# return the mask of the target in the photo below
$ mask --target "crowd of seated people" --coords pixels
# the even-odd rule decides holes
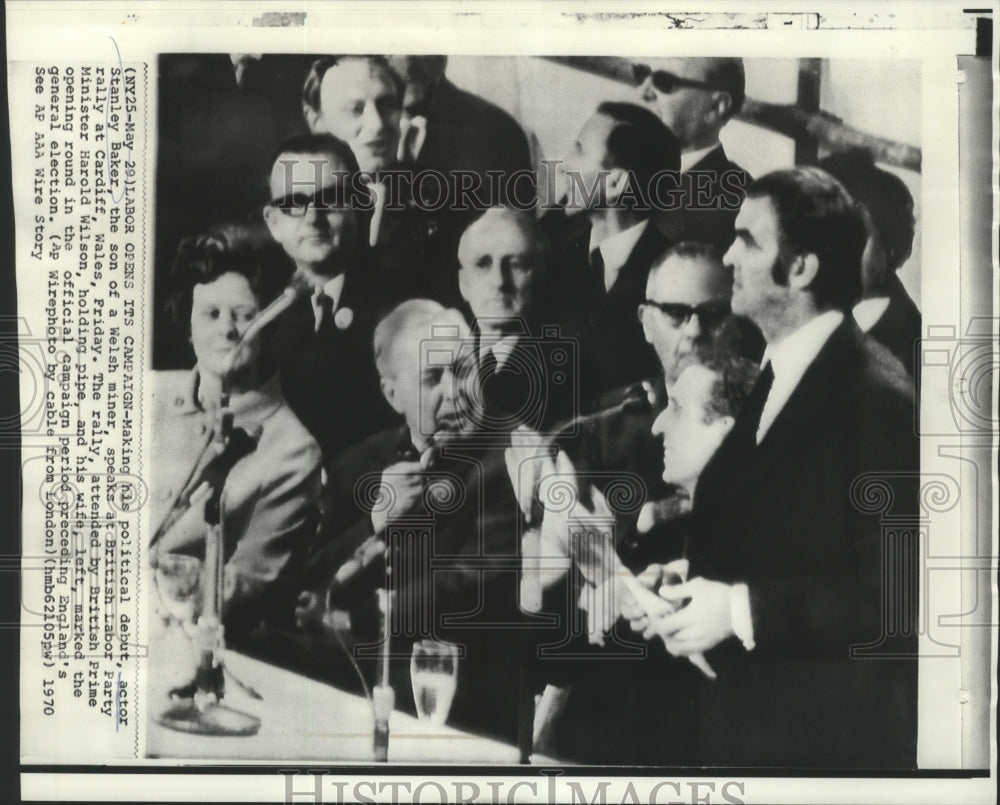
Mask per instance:
[[[547,211],[523,203],[535,190],[528,139],[511,115],[449,82],[445,57],[324,56],[303,70],[302,126],[262,163],[258,222],[210,221],[180,242],[174,262],[174,319],[189,328],[195,368],[158,372],[154,380],[153,560],[167,553],[204,555],[207,496],[216,495],[224,531],[226,644],[335,684],[364,690],[379,680],[374,646],[387,637],[396,706],[410,711],[409,648],[428,638],[462,647],[451,724],[570,761],[603,764],[911,768],[916,762],[916,637],[897,627],[910,608],[908,564],[887,559],[880,513],[858,504],[859,479],[891,478],[895,516],[914,511],[918,456],[914,424],[918,313],[895,274],[911,252],[913,198],[865,154],[831,155],[821,167],[791,167],[753,179],[725,156],[718,134],[745,102],[741,59],[665,59],[635,66],[636,98],[598,104],[561,165],[568,193]],[[506,193],[465,204],[453,183],[436,206],[397,178],[422,168],[480,178],[499,172]],[[203,471],[216,455],[209,448],[227,412],[246,449],[221,476]],[[398,622],[380,624],[379,591],[392,584]],[[657,183],[674,188],[661,203]]]

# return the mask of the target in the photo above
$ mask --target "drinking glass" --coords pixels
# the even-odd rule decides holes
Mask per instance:
[[[410,672],[414,699],[419,719],[435,726],[445,725],[456,689],[458,664],[458,647],[454,644],[425,640],[421,640],[414,644],[411,656]]]
[[[173,621],[180,625],[189,634],[200,611],[202,590],[201,586],[202,564],[201,560],[195,557],[181,554],[160,554],[155,561],[155,578],[160,607],[160,614],[169,622]]]

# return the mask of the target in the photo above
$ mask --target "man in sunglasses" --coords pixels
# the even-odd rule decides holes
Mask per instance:
[[[742,107],[745,97],[745,74],[742,60],[737,58],[670,58],[635,64],[633,70],[641,101],[656,112],[677,138],[681,146],[682,198],[681,203],[657,214],[654,220],[672,242],[690,240],[711,243],[723,251],[733,239],[733,224],[750,177],[740,166],[728,159],[720,138],[721,129]]]
[[[358,179],[358,163],[347,144],[330,134],[308,134],[285,141],[272,160],[269,181],[271,199],[262,210],[268,230],[292,263],[292,284],[305,291],[278,322],[270,358],[280,366],[282,389],[292,408],[319,443],[327,460],[343,447],[393,422],[392,413],[382,398],[370,356],[371,335],[378,311],[392,306],[398,292],[371,263],[367,239],[372,203]]]
[[[603,395],[598,412],[579,419],[559,443],[579,471],[585,471],[605,497],[615,518],[618,553],[625,565],[638,574],[652,564],[670,562],[683,554],[691,498],[673,481],[677,476],[664,465],[664,444],[652,425],[666,405],[683,370],[710,354],[725,362],[748,352],[755,361],[763,351],[758,334],[756,346],[741,339],[741,330],[730,311],[732,280],[717,251],[708,245],[686,242],[670,248],[652,265],[637,312],[644,337],[654,350],[661,371],[646,380]],[[680,712],[675,708],[684,697],[674,687],[691,690],[693,667],[670,662],[659,645],[658,657],[641,660],[622,656],[609,661],[609,652],[623,650],[613,633],[606,636],[604,649],[586,646],[587,639],[577,636],[570,650],[596,656],[594,662],[570,662],[553,684],[572,687],[556,724],[553,738],[557,755],[579,762],[620,764],[677,763],[690,760],[691,733],[679,727]],[[569,575],[549,595],[572,603],[578,599],[580,579]],[[650,736],[648,715],[660,707],[677,721]],[[624,481],[637,490],[636,497],[617,495]],[[597,702],[616,702],[613,708],[593,706]],[[690,469],[678,467],[681,476]]]
[[[643,336],[655,354],[659,370],[644,380],[604,394],[597,400],[596,413],[583,418],[579,442],[587,463],[601,473],[631,473],[642,480],[649,503],[665,497],[669,491],[662,483],[662,445],[651,429],[653,421],[665,405],[681,371],[705,353],[736,355],[758,361],[763,353],[763,340],[753,324],[731,314],[732,279],[716,250],[704,244],[685,242],[670,248],[652,265],[645,287],[645,297],[636,310]],[[643,536],[657,515],[656,507],[648,507],[640,523],[636,524],[637,509],[619,520],[620,547],[624,561],[642,570],[657,551],[644,543]]]

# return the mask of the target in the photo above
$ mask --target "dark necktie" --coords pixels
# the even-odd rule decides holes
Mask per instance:
[[[603,295],[605,291],[604,274],[605,266],[604,259],[598,247],[589,253],[589,260],[591,272],[591,283],[598,294]]]
[[[758,380],[744,404],[740,413],[741,417],[744,436],[749,442],[750,447],[756,445],[756,434],[759,427],[763,410],[774,381],[773,363],[769,360],[759,376]]]
[[[317,330],[327,330],[333,327],[334,307],[334,300],[329,296],[324,293],[319,295],[320,317],[320,321]]]
[[[497,370],[497,358],[493,349],[488,349],[483,356],[481,360],[481,374],[484,382],[490,380],[495,374]]]

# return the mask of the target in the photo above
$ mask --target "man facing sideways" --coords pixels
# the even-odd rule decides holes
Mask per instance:
[[[728,158],[720,139],[720,131],[742,108],[745,98],[745,74],[742,58],[665,58],[633,66],[641,100],[660,116],[679,141],[681,149],[682,194],[676,203],[655,215],[654,221],[671,241],[693,240],[713,244],[722,251],[732,242],[734,222],[750,178],[746,171]]]
[[[913,199],[907,187],[899,177],[877,167],[870,152],[860,148],[828,156],[820,166],[840,181],[862,207],[868,236],[862,264],[862,300],[854,307],[854,316],[860,328],[887,347],[900,361],[914,379],[919,390],[919,361],[917,357],[917,343],[921,333],[921,314],[898,277],[898,272],[911,254],[914,235]]]
[[[705,244],[684,243],[671,247],[651,266],[644,298],[637,311],[644,337],[657,357],[659,371],[642,381],[607,393],[599,399],[596,412],[579,420],[559,442],[577,464],[582,463],[613,481],[619,473],[627,473],[639,482],[645,506],[641,511],[629,505],[628,512],[617,513],[619,551],[627,565],[640,571],[658,552],[657,546],[649,543],[647,533],[654,520],[668,511],[658,504],[667,499],[684,507],[688,504],[661,483],[662,455],[659,439],[650,432],[653,421],[667,403],[681,369],[705,350],[744,355],[759,361],[763,348],[751,324],[737,322],[729,310],[733,279],[716,252]]]
[[[554,279],[567,312],[560,318],[568,335],[579,338],[584,399],[595,399],[603,392],[641,379],[656,370],[655,356],[644,340],[634,311],[644,297],[646,278],[651,264],[671,243],[648,221],[655,201],[654,186],[665,173],[678,171],[679,155],[676,139],[652,112],[631,103],[604,102],[586,122],[563,166],[568,181],[565,214],[570,219],[584,217],[589,225],[567,243],[560,243],[554,234]]]
[[[372,223],[368,236],[373,262],[391,273],[394,282],[407,286],[407,297],[431,297],[452,305],[458,300],[454,283],[454,252],[457,236],[445,195],[434,181],[418,181],[421,174],[416,164],[398,161],[404,84],[383,56],[347,55],[319,57],[312,65],[302,88],[303,112],[310,131],[331,133],[348,143],[363,174],[372,202]]]
[[[661,639],[650,643],[647,656],[594,661],[575,677],[554,730],[556,756],[590,763],[636,765],[683,765],[698,762],[694,697],[702,672],[686,659],[669,656]],[[652,440],[656,442],[660,480],[690,501],[694,496],[700,472],[734,425],[735,417],[754,384],[758,371],[755,363],[727,352],[710,349],[700,352],[697,360],[686,360],[671,386],[670,400],[652,423]],[[655,589],[673,575],[679,580],[686,563],[686,547],[691,524],[689,509],[675,509],[670,516],[653,524],[647,537],[658,549],[646,552],[640,580]],[[646,631],[650,621],[634,600],[625,594],[622,609],[636,631]]]
[[[271,201],[264,207],[264,219],[273,238],[283,249],[294,266],[293,282],[306,292],[281,318],[271,345],[270,359],[280,367],[282,389],[291,407],[320,444],[326,457],[347,445],[389,424],[393,418],[381,397],[371,358],[371,335],[378,309],[390,305],[394,291],[369,263],[366,241],[371,209],[352,182],[359,168],[349,147],[331,134],[296,136],[282,145],[272,161],[270,176]]]
[[[916,572],[916,545],[902,534],[896,542],[883,533],[882,517],[915,517],[918,458],[911,384],[901,365],[880,344],[862,334],[848,312],[861,294],[861,260],[866,238],[864,222],[844,188],[821,169],[799,168],[771,173],[754,183],[736,221],[736,239],[724,259],[734,270],[733,310],[754,320],[768,343],[761,377],[722,444],[700,475],[693,508],[689,582],[665,591],[672,602],[687,604],[646,631],[663,637],[671,654],[689,657],[703,652],[719,678],[701,684],[697,716],[700,760],[708,764],[831,767],[913,767],[916,759]],[[867,485],[892,486],[884,507],[868,505]]]
[[[468,410],[477,397],[464,389],[477,379],[464,352],[470,347],[469,330],[461,315],[430,300],[413,299],[402,303],[380,322],[374,334],[375,353],[383,395],[404,419],[404,425],[374,435],[340,455],[329,467],[321,541],[306,563],[303,579],[306,590],[298,613],[303,625],[328,601],[333,608],[350,611],[356,641],[375,643],[375,588],[385,583],[385,552],[388,544],[398,617],[392,645],[395,658],[390,672],[398,706],[413,711],[408,673],[410,645],[419,638],[450,642],[462,646],[457,689],[449,723],[514,742],[517,732],[522,638],[518,605],[519,540],[524,521],[505,462],[504,448],[494,449],[473,438],[478,418]]]

